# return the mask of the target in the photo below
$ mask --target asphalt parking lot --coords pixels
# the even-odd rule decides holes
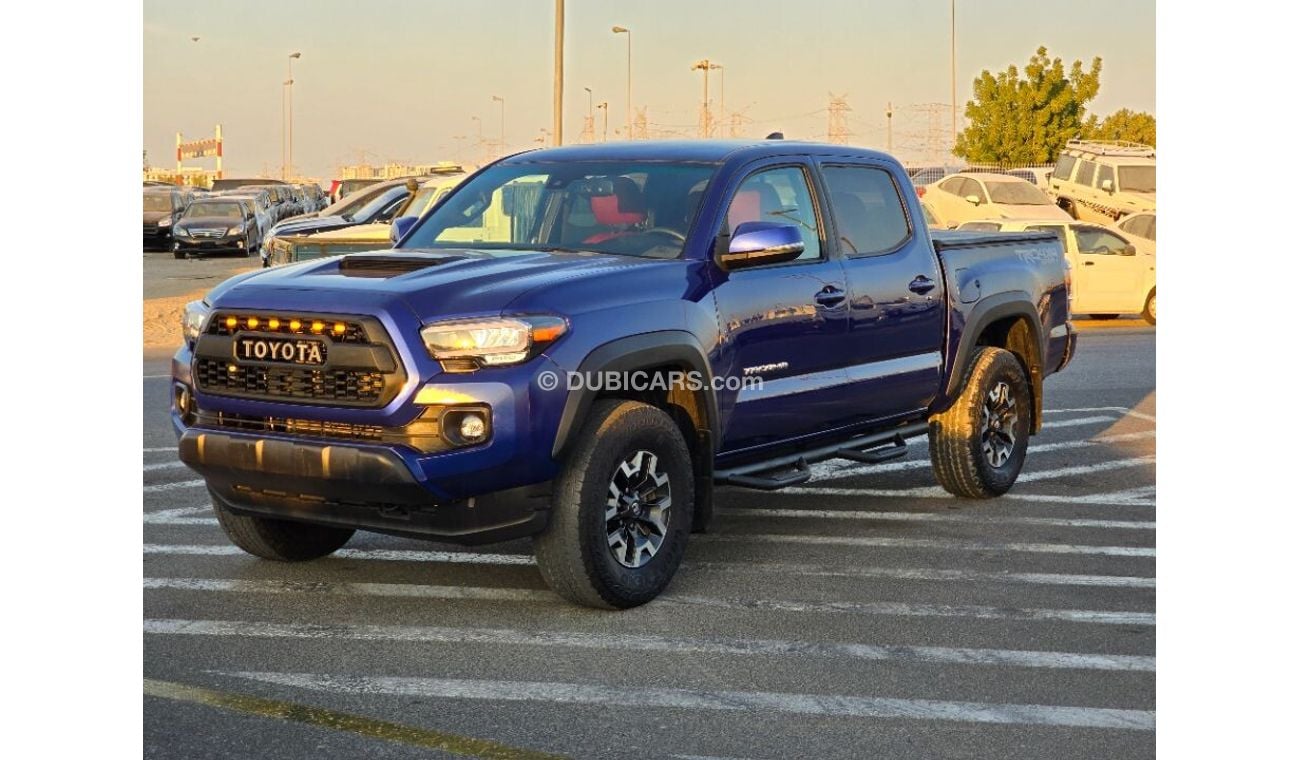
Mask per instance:
[[[234,274],[250,267],[260,266],[260,260],[256,257],[224,254],[177,260],[170,251],[143,251],[144,261],[143,298],[148,299],[186,295],[200,289],[213,287]]]
[[[805,487],[774,493],[724,490],[712,532],[692,537],[684,566],[666,596],[644,607],[618,614],[575,608],[547,592],[525,542],[468,549],[361,533],[329,559],[298,565],[268,563],[240,553],[220,533],[200,481],[177,461],[166,414],[168,386],[163,362],[146,362],[143,384],[144,633],[146,757],[427,757],[449,752],[485,757],[713,758],[872,757],[1122,758],[1153,756],[1155,741],[1155,333],[1129,327],[1084,333],[1076,363],[1046,384],[1046,429],[1035,439],[1021,480],[1008,496],[985,502],[959,501],[937,489],[921,442],[907,459],[873,467],[831,461]]]

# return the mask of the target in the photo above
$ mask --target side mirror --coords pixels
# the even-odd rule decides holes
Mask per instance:
[[[1101,183],[1101,189],[1106,192],[1110,193],[1114,191],[1114,187],[1112,179],[1104,179]]]
[[[799,257],[805,248],[800,231],[797,226],[772,222],[745,222],[738,225],[731,235],[727,251],[718,255],[718,265],[725,270],[730,270],[791,261]]]
[[[980,198],[976,195],[973,194],[965,196],[965,200],[971,204],[978,206],[980,203]]]
[[[415,224],[420,217],[414,216],[404,216],[396,219],[391,223],[389,241],[396,244]]]
[[[1117,253],[1123,256],[1135,256],[1137,251],[1135,245],[1131,244],[1127,244],[1120,249]]]

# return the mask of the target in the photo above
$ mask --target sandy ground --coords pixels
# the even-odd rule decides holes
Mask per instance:
[[[187,302],[202,298],[207,289],[200,289],[186,295],[143,300],[143,334],[145,351],[152,353],[157,351],[174,349],[180,345],[182,340],[180,321],[183,308]]]

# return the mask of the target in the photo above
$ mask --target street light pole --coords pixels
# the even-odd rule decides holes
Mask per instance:
[[[632,135],[632,34],[630,29],[620,26],[613,26],[612,31],[616,34],[627,34],[627,52],[626,119],[627,139],[631,139]]]
[[[281,172],[281,180],[287,180],[287,154],[286,150],[287,130],[287,100],[288,86],[291,80],[286,80],[282,82],[282,149]]]
[[[564,36],[564,17],[565,11],[564,0],[555,0],[555,34],[554,57],[553,110],[553,129],[555,145],[559,146],[563,144],[563,58]]]
[[[499,96],[493,95],[492,100],[501,104],[500,117],[500,127],[499,150],[502,155],[506,152],[505,129],[505,99]]]
[[[725,99],[725,69],[723,65],[719,64],[711,64],[711,68],[719,69],[720,75],[720,85],[719,89],[720,101],[720,111],[724,119],[726,118]]]
[[[950,54],[951,76],[951,101],[952,133],[953,145],[955,146],[957,135],[957,107],[956,84],[956,64],[955,60],[956,40],[955,9],[955,0],[951,0],[950,5],[951,31],[951,47]]]
[[[295,52],[289,54],[288,105],[288,154],[287,171],[290,176],[293,174],[293,87],[294,83],[293,72],[293,60],[301,58],[301,52]]]
[[[596,107],[603,110],[603,125],[602,142],[607,142],[608,136],[608,125],[609,121],[608,108],[608,101],[604,101],[596,106]]]

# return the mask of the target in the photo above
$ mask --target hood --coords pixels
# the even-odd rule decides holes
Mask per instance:
[[[155,224],[162,219],[169,218],[171,217],[171,211],[143,211],[143,224]]]
[[[325,240],[358,241],[386,243],[390,240],[391,225],[383,223],[369,224],[355,225],[327,230],[313,236],[313,239]]]
[[[320,309],[323,303],[345,314],[351,304],[355,308],[380,303],[395,307],[397,300],[423,321],[458,315],[482,315],[501,312],[526,293],[543,287],[648,268],[663,269],[681,261],[659,261],[596,253],[547,253],[539,251],[486,251],[467,249],[404,249],[345,255],[257,271],[228,280],[209,294],[210,304],[227,307]]]

